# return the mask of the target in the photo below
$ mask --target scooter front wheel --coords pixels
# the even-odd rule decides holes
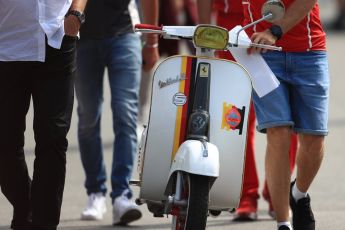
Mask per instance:
[[[210,178],[206,176],[197,175],[184,172],[177,172],[176,180],[175,195],[175,199],[178,201],[179,205],[174,205],[172,209],[173,219],[172,230],[196,230],[194,229],[202,230],[206,228],[207,215],[208,211],[208,206],[210,186]]]

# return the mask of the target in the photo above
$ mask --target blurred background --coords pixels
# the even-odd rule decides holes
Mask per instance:
[[[344,8],[338,0],[319,0],[322,21],[326,30],[331,80],[330,117],[329,123],[330,133],[326,140],[326,155],[320,172],[311,191],[316,218],[318,222],[318,229],[339,230],[345,229],[343,222],[345,215],[345,182],[345,171],[343,166],[345,161],[345,151],[343,146],[345,131],[345,96],[344,92],[345,78],[344,68],[345,64],[345,27]],[[66,184],[63,203],[60,228],[65,229],[106,229],[111,227],[111,211],[108,212],[104,220],[97,222],[83,222],[79,220],[81,211],[86,203],[87,197],[83,188],[84,176],[79,155],[77,139],[77,116],[74,112],[71,129],[69,133],[69,145]],[[251,223],[236,224],[230,221],[230,213],[223,213],[218,219],[209,219],[208,229],[271,229],[272,223],[267,214],[267,204],[260,201],[259,206],[259,221]],[[182,25],[191,25],[196,21],[195,0],[161,0],[165,3],[172,1],[172,5],[160,4],[165,8],[160,11],[169,10],[173,6],[175,11],[170,18],[171,22],[161,23],[165,25],[172,25],[176,23]],[[113,139],[112,125],[108,125],[112,122],[108,84],[105,84],[104,112],[102,119],[102,133],[108,172],[110,168]],[[143,73],[141,92],[140,96],[141,106],[138,131],[139,139],[143,124],[147,121],[150,97],[151,73]],[[144,214],[142,219],[131,226],[136,229],[170,229],[171,218],[153,218],[145,206],[140,206]],[[25,149],[29,169],[31,173],[34,156],[34,143],[32,129],[32,107],[27,115],[27,127]],[[260,180],[260,187],[262,188],[265,145],[265,135],[256,134],[256,156]],[[12,207],[0,192],[0,230],[9,229],[12,213]],[[175,53],[186,54],[190,52],[190,45],[180,41],[179,46],[166,45],[167,49],[162,48],[166,46],[160,43],[162,57]],[[133,177],[137,179],[136,166]],[[134,187],[134,192],[138,194],[138,188]],[[110,211],[111,206],[109,198],[108,207]],[[120,226],[115,229],[122,229]],[[74,108],[76,110],[76,102]]]

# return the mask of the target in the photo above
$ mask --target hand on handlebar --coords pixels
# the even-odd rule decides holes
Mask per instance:
[[[260,32],[254,33],[251,37],[252,42],[255,43],[265,45],[271,45],[271,46],[275,45],[277,38],[271,34],[271,33],[268,29],[262,32]],[[263,53],[267,52],[267,49],[258,46],[254,46],[248,49],[248,51],[249,55],[251,53],[258,53],[262,52]]]

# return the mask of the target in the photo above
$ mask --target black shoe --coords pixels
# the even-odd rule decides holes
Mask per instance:
[[[280,230],[290,230],[290,228],[288,226],[284,225],[281,226],[277,229]]]
[[[295,181],[291,183],[290,192],[290,206],[292,211],[293,229],[296,230],[315,230],[315,221],[313,213],[311,209],[310,202],[310,197],[308,194],[307,197],[301,199],[296,202],[292,195],[292,188],[295,183]]]

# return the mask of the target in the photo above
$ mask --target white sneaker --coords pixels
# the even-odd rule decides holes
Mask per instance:
[[[129,192],[126,189],[122,194],[122,195],[118,197],[114,200],[113,209],[113,225],[125,225],[141,218],[142,214],[138,207],[133,201],[129,200],[127,196],[125,195]]]
[[[103,193],[91,193],[88,198],[88,201],[87,206],[83,211],[81,214],[81,219],[84,220],[99,220],[103,219],[103,216],[106,212],[106,199]]]

